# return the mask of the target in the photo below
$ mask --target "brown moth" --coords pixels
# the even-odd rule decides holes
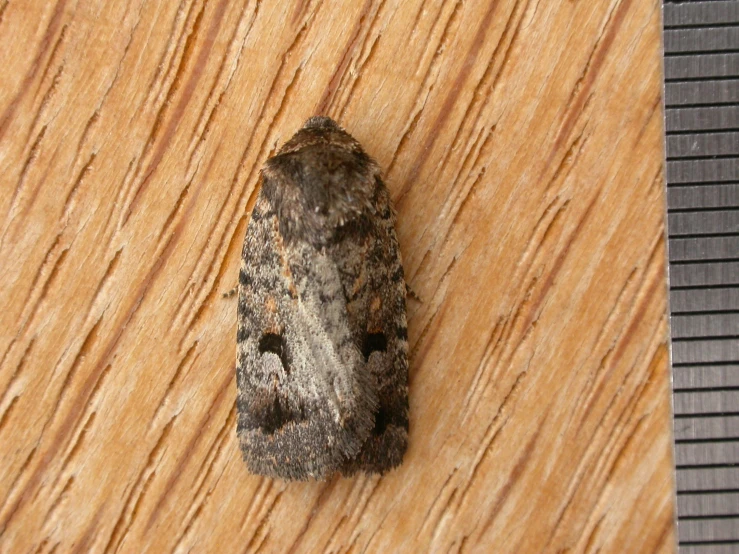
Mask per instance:
[[[408,351],[406,317],[406,287],[395,228],[395,215],[378,166],[363,150],[358,142],[328,117],[313,117],[266,163],[261,173],[262,187],[253,210],[244,242],[239,280],[237,349],[238,419],[237,431],[243,456],[252,473],[289,480],[324,479],[338,471],[347,476],[358,471],[382,473],[400,464],[407,446],[408,422]]]

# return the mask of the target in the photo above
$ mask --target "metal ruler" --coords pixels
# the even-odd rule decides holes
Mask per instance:
[[[674,426],[679,554],[739,553],[739,0],[677,2],[663,1],[664,46],[666,161]]]

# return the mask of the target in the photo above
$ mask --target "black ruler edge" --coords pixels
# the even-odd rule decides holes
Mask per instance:
[[[667,243],[668,310],[670,321],[670,373],[677,542],[680,554],[710,554],[739,553],[739,0],[717,0],[682,2],[662,2],[664,144],[665,154],[665,239]]]

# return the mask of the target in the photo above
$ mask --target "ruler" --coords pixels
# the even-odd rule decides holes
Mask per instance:
[[[739,0],[668,2],[663,3],[667,210],[675,452],[679,554],[739,553]]]

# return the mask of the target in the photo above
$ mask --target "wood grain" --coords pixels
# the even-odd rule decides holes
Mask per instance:
[[[0,265],[3,274],[0,299],[0,550],[7,552],[671,552],[675,549],[667,340],[659,2],[622,0],[563,2],[524,0],[204,1],[0,0]],[[398,231],[409,283],[421,301],[410,300],[411,386],[411,444],[403,466],[389,475],[292,484],[252,477],[242,463],[235,435],[235,301],[221,296],[236,284],[240,249],[261,163],[308,118],[318,112],[333,116],[383,165],[399,215]]]

